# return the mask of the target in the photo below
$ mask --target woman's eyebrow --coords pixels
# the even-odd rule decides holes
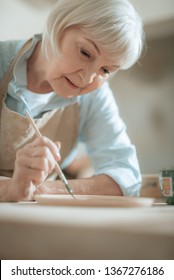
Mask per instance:
[[[90,39],[85,37],[86,40],[92,44],[98,53],[99,55],[100,53],[100,51],[96,44],[91,40]]]
[[[86,40],[92,44],[98,53],[99,55],[100,53],[100,51],[96,44],[90,39],[85,37],[85,41]],[[121,66],[119,65],[110,65],[113,67],[118,68]]]

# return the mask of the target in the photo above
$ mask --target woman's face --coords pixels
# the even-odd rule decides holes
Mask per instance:
[[[60,42],[60,46],[62,57],[59,57],[55,55],[51,55],[46,72],[46,79],[53,91],[54,91],[60,96],[64,98],[68,98],[84,94],[92,91],[102,86],[102,85],[108,78],[111,73],[118,71],[119,65],[119,61],[114,60],[110,58],[104,50],[103,50],[83,32],[78,28],[73,27],[65,30],[61,38]]]

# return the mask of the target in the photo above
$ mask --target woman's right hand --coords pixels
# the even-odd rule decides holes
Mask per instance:
[[[32,143],[28,144],[17,151],[15,163],[14,171],[9,190],[9,194],[13,201],[26,200],[31,200],[34,192],[37,186],[42,184],[45,180],[47,176],[51,173],[55,166],[55,162],[60,160],[60,155],[58,146],[56,144],[46,137],[41,137],[35,139]]]

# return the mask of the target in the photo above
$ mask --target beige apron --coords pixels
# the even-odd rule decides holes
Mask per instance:
[[[13,69],[15,64],[19,58],[29,47],[31,43],[31,39],[25,43],[25,44],[20,50],[10,66],[9,67],[2,81],[0,81],[0,176],[12,177],[13,172],[14,168],[14,164],[16,155],[16,151],[23,146],[32,141],[36,136],[33,129],[30,124],[27,118],[7,108],[5,101],[4,103],[7,94],[8,82],[12,79],[13,73]],[[76,103],[61,109],[57,109],[44,113],[42,117],[35,120],[36,123],[40,130],[43,135],[48,137],[53,141],[61,141],[61,163],[67,156],[70,152],[74,146],[76,142],[78,133],[79,111],[79,105],[80,104]],[[56,176],[56,174],[52,174],[51,178],[54,179]]]

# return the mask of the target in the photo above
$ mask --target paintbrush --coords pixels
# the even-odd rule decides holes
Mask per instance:
[[[42,137],[42,135],[34,120],[31,115],[30,111],[26,102],[26,101],[23,96],[19,95],[21,96],[19,96],[25,107],[25,111],[26,117],[27,117],[35,132],[38,137]],[[69,194],[75,199],[75,197],[71,188],[69,185],[69,184],[58,163],[55,160],[55,169],[64,185],[66,188]]]

